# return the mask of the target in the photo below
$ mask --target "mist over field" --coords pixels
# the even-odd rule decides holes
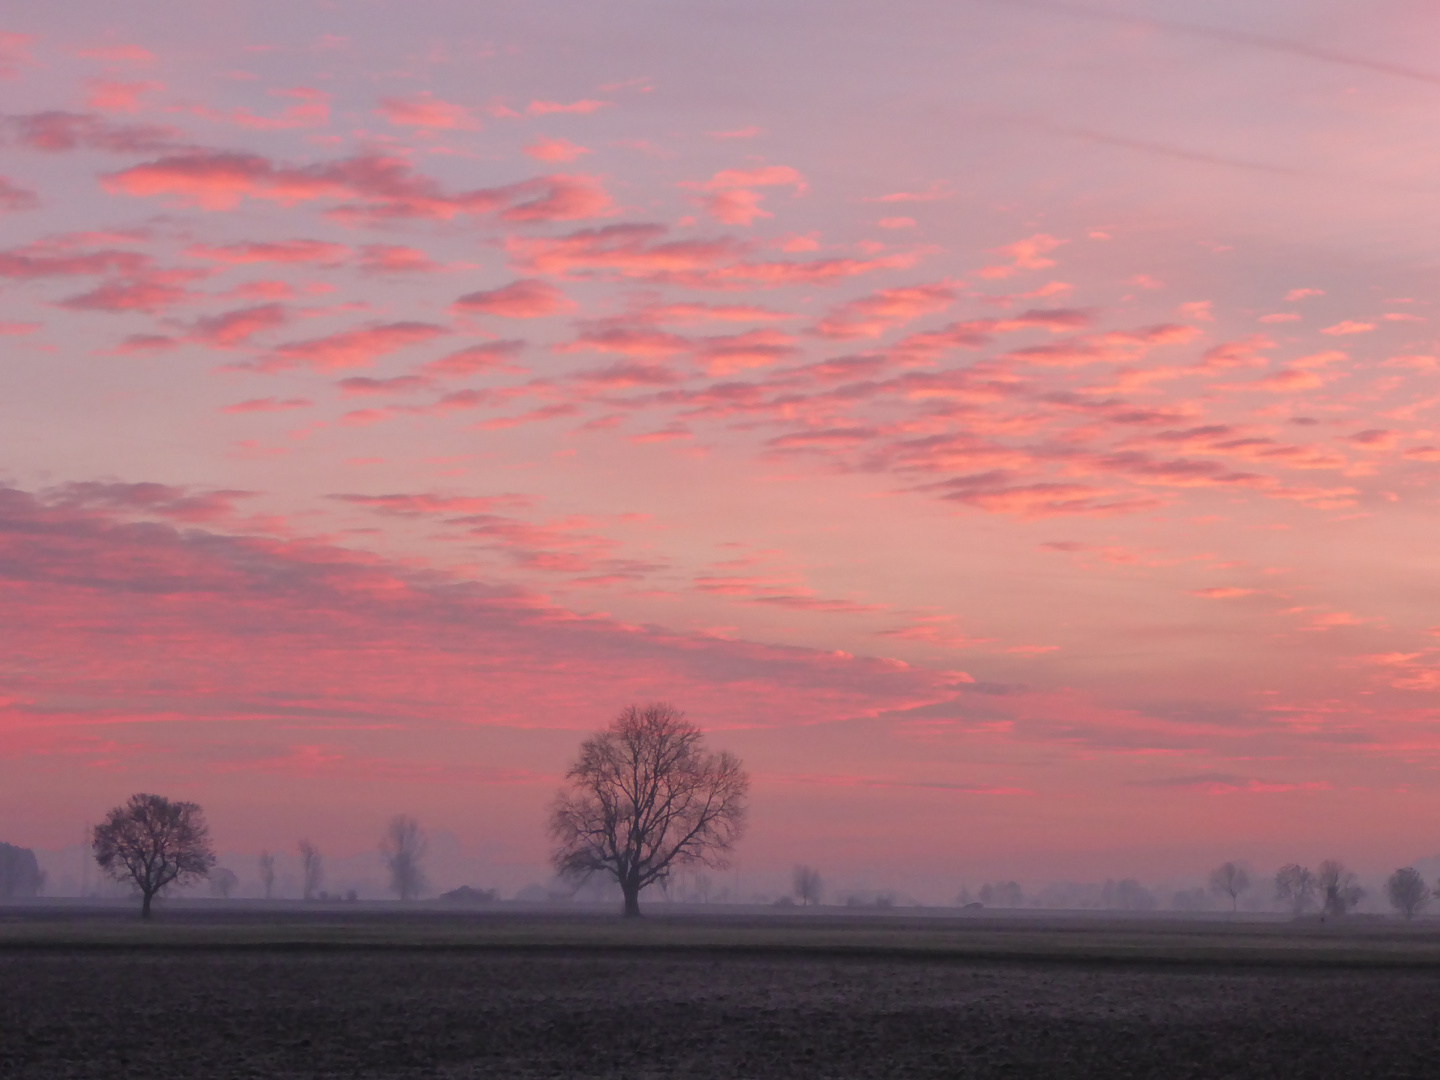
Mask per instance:
[[[1230,907],[1278,911],[1276,871],[1340,859],[1378,913],[1397,868],[1440,878],[1440,629],[1435,586],[1440,379],[1432,267],[1436,11],[1420,3],[977,0],[435,3],[51,1],[0,15],[0,841],[36,852],[50,898],[101,889],[86,832],[136,792],[200,805],[234,898],[262,896],[257,858],[276,854],[275,898],[305,894],[298,842],[323,854],[326,894],[379,900],[393,892],[376,848],[393,814],[412,814],[428,835],[426,898],[463,885],[538,900],[557,892],[553,803],[583,742],[629,707],[668,701],[745,769],[747,815],[726,867],[639,883],[646,901],[771,903],[790,894],[796,865],[819,870],[824,904],[1219,911],[1210,872],[1241,860],[1253,883]]]

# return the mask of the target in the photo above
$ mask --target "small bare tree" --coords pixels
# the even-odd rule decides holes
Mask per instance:
[[[272,899],[276,875],[275,855],[267,851],[262,851],[258,859],[260,878],[264,891],[264,896],[266,900]]]
[[[118,881],[130,880],[142,896],[142,918],[150,918],[153,897],[170,884],[184,884],[207,876],[215,862],[202,809],[194,802],[172,801],[154,794],[135,794],[125,804],[110,810],[105,821],[93,829],[92,850],[100,868]]]
[[[1427,905],[1432,897],[1431,891],[1418,871],[1410,866],[1396,870],[1386,881],[1386,893],[1391,905],[1408,920],[1413,919],[1416,913]]]
[[[626,917],[639,916],[638,893],[680,867],[694,864],[720,869],[744,828],[749,778],[734,755],[704,750],[702,732],[671,705],[661,703],[624,709],[607,728],[582,743],[579,757],[567,772],[569,788],[558,793],[551,811],[549,831],[556,844],[551,858],[560,876],[580,882],[597,873],[613,876],[622,889]]]
[[[302,894],[304,900],[310,901],[316,898],[324,879],[323,861],[319,849],[309,839],[302,839],[297,846],[302,864]]]
[[[218,898],[228,900],[238,885],[238,877],[233,871],[223,867],[216,867],[209,873],[209,884],[212,895]]]
[[[803,906],[818,905],[823,893],[823,880],[817,868],[805,865],[797,865],[793,872],[793,892]]]
[[[402,901],[416,900],[425,890],[428,884],[420,864],[428,844],[416,818],[401,814],[392,817],[380,845],[381,854],[390,875],[390,887]]]
[[[1298,917],[1306,911],[1314,900],[1317,887],[1316,877],[1308,868],[1295,864],[1287,864],[1277,872],[1275,880],[1277,899],[1289,903],[1293,916]]]
[[[1232,913],[1238,910],[1238,897],[1249,889],[1251,884],[1249,873],[1243,864],[1235,862],[1226,862],[1211,872],[1209,879],[1210,891],[1216,895],[1229,897],[1232,901]]]
[[[1366,893],[1359,883],[1357,875],[1349,870],[1339,860],[1326,860],[1320,864],[1316,878],[1322,902],[1322,915],[1343,916],[1355,907]]]

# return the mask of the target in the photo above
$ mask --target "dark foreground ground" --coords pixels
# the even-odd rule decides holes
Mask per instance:
[[[1440,970],[1429,966],[1188,963],[907,955],[844,955],[825,948],[768,954],[762,950],[484,947],[176,947],[153,945],[6,947],[0,942],[0,1075],[6,1078],[337,1077],[685,1077],[1103,1077],[1440,1077]]]

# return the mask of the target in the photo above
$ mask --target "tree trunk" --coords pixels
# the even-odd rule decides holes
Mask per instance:
[[[628,881],[622,881],[621,885],[624,896],[624,918],[636,918],[640,916],[640,911],[638,902],[639,888],[638,882]]]
[[[142,918],[147,920],[151,918],[151,911],[152,893],[147,891],[142,893]]]

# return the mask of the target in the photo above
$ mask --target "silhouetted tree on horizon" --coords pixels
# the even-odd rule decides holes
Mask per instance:
[[[1428,904],[1432,897],[1432,893],[1420,873],[1412,867],[1397,869],[1386,881],[1386,891],[1390,904],[1408,920],[1413,919],[1414,915]]]
[[[626,917],[639,916],[638,893],[681,866],[698,864],[715,869],[727,866],[726,856],[743,833],[749,780],[736,756],[704,749],[702,731],[669,703],[625,707],[606,729],[583,741],[578,758],[565,774],[570,787],[556,794],[548,830],[556,845],[551,859],[560,876],[581,883],[597,872],[613,876],[622,889]]]
[[[324,879],[323,860],[319,849],[309,839],[303,839],[296,845],[302,864],[302,896],[305,901],[310,901],[316,898]]]
[[[400,813],[392,818],[381,841],[380,852],[390,874],[390,887],[403,902],[418,898],[428,886],[421,864],[428,843],[416,819]]]
[[[142,896],[142,917],[149,919],[153,897],[172,883],[184,884],[206,876],[216,863],[202,809],[194,802],[174,801],[152,794],[135,794],[125,804],[110,810],[105,821],[93,829],[92,848],[97,865],[115,879],[132,881]]]
[[[1276,899],[1289,903],[1293,916],[1297,917],[1303,914],[1313,901],[1317,887],[1316,877],[1309,869],[1298,864],[1287,864],[1278,871],[1275,878],[1276,890]]]
[[[798,865],[793,869],[793,891],[803,906],[818,905],[823,893],[823,880],[819,872],[814,866]]]
[[[1232,913],[1238,910],[1238,897],[1249,889],[1251,884],[1249,873],[1243,864],[1231,861],[1223,864],[1211,872],[1209,879],[1210,890],[1215,894],[1229,897],[1232,901]]]
[[[1322,903],[1322,916],[1343,916],[1353,909],[1366,894],[1359,884],[1357,875],[1349,870],[1339,860],[1326,860],[1321,863],[1316,875],[1316,881]]]
[[[46,876],[39,866],[34,850],[0,842],[0,898],[7,899],[36,897],[43,891]]]
[[[213,896],[228,900],[238,884],[238,877],[233,871],[223,867],[216,867],[209,873],[210,889]]]
[[[264,898],[269,901],[272,897],[276,874],[275,863],[275,855],[267,851],[262,851],[258,857],[258,861],[261,883],[264,890]]]

